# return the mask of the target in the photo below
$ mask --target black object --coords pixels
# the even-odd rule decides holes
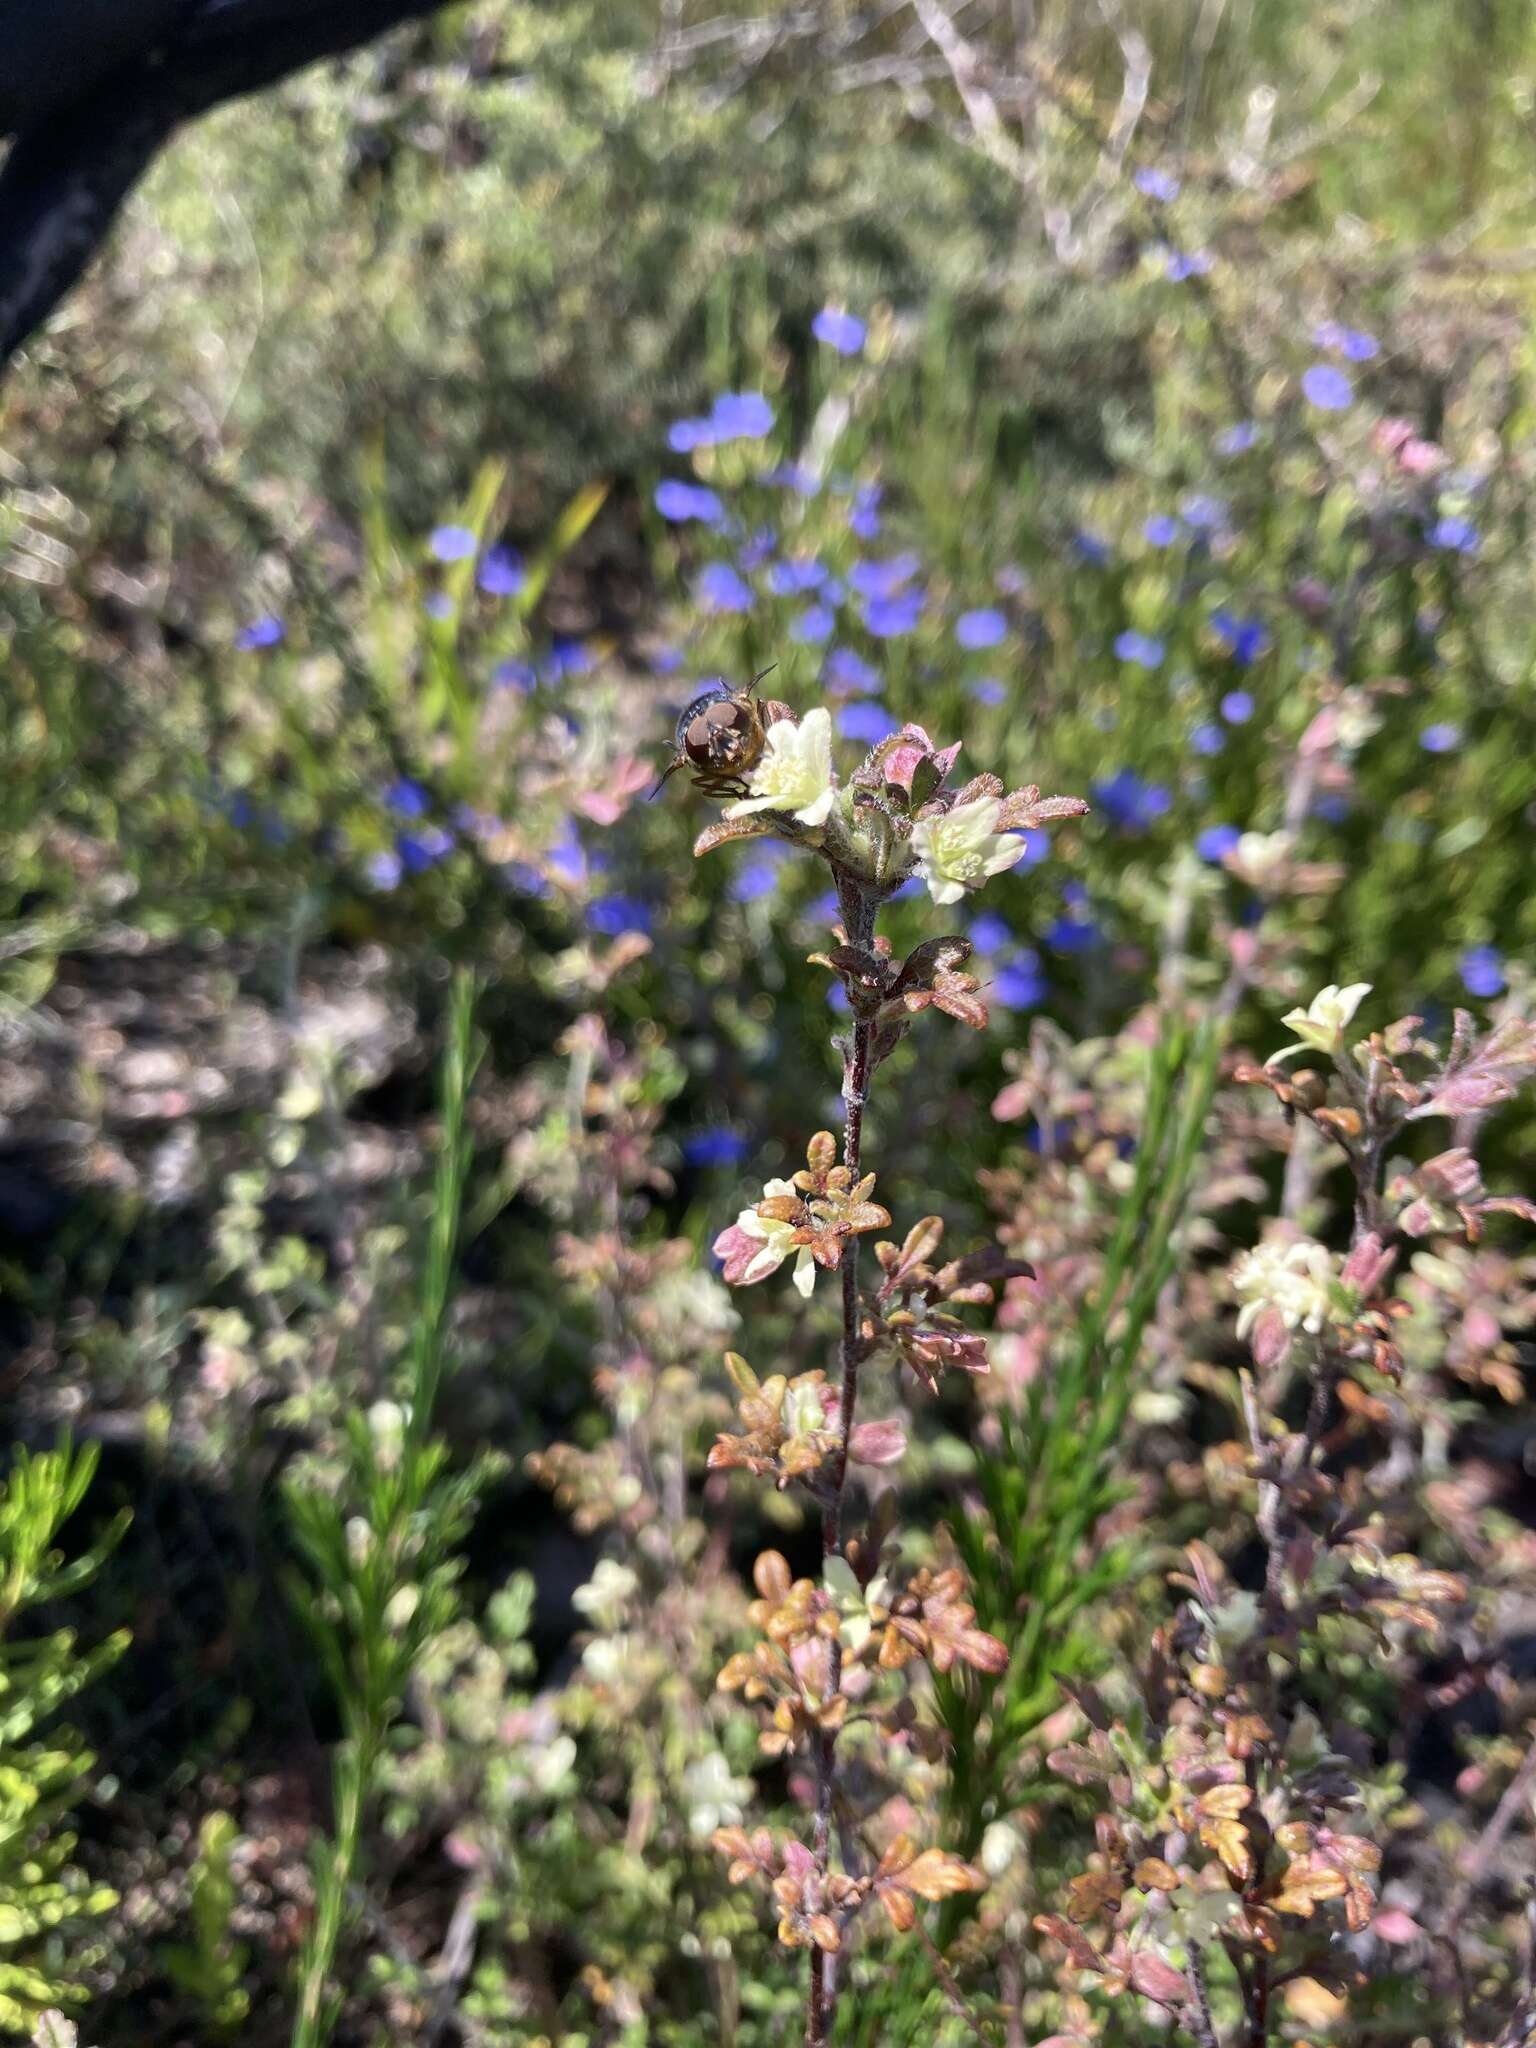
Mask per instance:
[[[109,228],[121,202],[177,127],[226,100],[264,89],[311,62],[347,51],[406,20],[433,12],[443,0],[0,0],[0,135],[14,138],[0,174],[0,371],[76,282]]]

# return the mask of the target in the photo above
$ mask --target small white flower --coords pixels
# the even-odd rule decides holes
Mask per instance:
[[[1283,830],[1267,834],[1249,830],[1242,834],[1232,852],[1228,863],[1240,879],[1261,890],[1271,890],[1284,872],[1292,856],[1293,846],[1291,835]]]
[[[761,1240],[762,1248],[750,1261],[742,1277],[744,1285],[771,1275],[793,1253],[797,1253],[792,1282],[803,1297],[809,1298],[814,1286],[816,1269],[809,1247],[794,1244],[795,1225],[760,1216],[754,1207],[739,1212],[736,1227],[749,1237]],[[789,1180],[773,1178],[764,1184],[764,1197],[796,1197],[797,1191]]]
[[[632,1568],[613,1559],[603,1558],[598,1561],[591,1579],[571,1594],[572,1605],[597,1627],[611,1632],[618,1627],[624,1608],[639,1589],[639,1578]]]
[[[824,707],[815,707],[798,722],[786,718],[768,727],[764,754],[749,778],[750,796],[728,806],[723,815],[728,819],[768,810],[788,813],[805,826],[821,826],[831,810],[834,795],[830,712]]]
[[[1282,1018],[1282,1024],[1297,1033],[1297,1040],[1271,1055],[1265,1065],[1273,1065],[1295,1053],[1313,1051],[1334,1055],[1342,1049],[1344,1034],[1364,997],[1371,991],[1372,985],[1363,983],[1344,986],[1328,985],[1315,996],[1307,1009],[1294,1008]]]
[[[998,834],[995,829],[1001,806],[998,798],[985,796],[957,806],[942,816],[919,820],[913,828],[911,843],[917,855],[920,872],[936,905],[957,903],[967,889],[980,888],[988,878],[1015,866],[1028,853],[1027,839],[1017,834]]]
[[[1334,1305],[1336,1276],[1334,1256],[1323,1246],[1307,1238],[1284,1244],[1270,1240],[1235,1260],[1231,1273],[1233,1288],[1242,1305],[1237,1322],[1237,1334],[1243,1338],[1267,1309],[1277,1312],[1287,1329],[1302,1328],[1310,1334],[1318,1334]]]

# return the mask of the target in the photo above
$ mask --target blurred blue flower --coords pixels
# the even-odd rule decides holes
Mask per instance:
[[[1475,945],[1464,951],[1460,960],[1460,973],[1463,985],[1472,996],[1480,998],[1493,998],[1502,993],[1507,985],[1503,969],[1502,955],[1492,945]]]
[[[1256,706],[1254,697],[1248,691],[1236,690],[1225,694],[1220,701],[1220,714],[1230,725],[1245,725],[1253,717]]]
[[[565,832],[548,848],[545,856],[548,864],[556,873],[573,882],[580,883],[587,873],[586,853],[573,827],[567,826]]]
[[[1181,499],[1179,510],[1186,524],[1200,532],[1213,532],[1227,527],[1230,515],[1230,506],[1226,500],[1216,495],[1201,493],[1188,493]]]
[[[1177,198],[1181,188],[1180,180],[1172,174],[1155,166],[1145,166],[1135,171],[1133,181],[1137,189],[1145,196],[1161,203],[1170,203]]]
[[[1032,949],[1025,949],[1018,957],[1004,965],[983,991],[987,998],[1003,1008],[1017,1010],[1036,1007],[1046,1000],[1049,990],[1037,953]]]
[[[814,497],[819,493],[821,486],[819,477],[807,465],[785,462],[762,474],[758,480],[766,487],[791,489],[801,496]]]
[[[1004,614],[996,608],[983,608],[963,612],[956,621],[955,636],[960,647],[969,650],[980,650],[998,645],[1007,635],[1008,623]]]
[[[1427,539],[1431,546],[1468,555],[1476,554],[1480,545],[1480,533],[1476,526],[1465,518],[1453,515],[1441,515],[1428,530]]]
[[[767,581],[771,591],[778,596],[795,596],[819,589],[827,580],[828,572],[816,558],[790,558],[773,563],[768,572]]]
[[[1349,817],[1351,810],[1350,800],[1346,795],[1336,792],[1323,792],[1314,799],[1311,806],[1312,815],[1322,821],[1330,823],[1340,823]]]
[[[738,564],[743,572],[752,573],[771,557],[776,545],[777,538],[772,526],[764,525],[756,530],[738,549]]]
[[[724,516],[723,504],[716,492],[709,488],[678,479],[665,479],[656,486],[653,497],[656,508],[663,518],[673,523],[698,520],[711,525],[717,524]]]
[[[440,827],[427,826],[417,833],[403,833],[397,836],[396,847],[405,871],[412,874],[422,873],[444,859],[452,849],[454,842],[452,834]]]
[[[683,665],[684,657],[682,650],[671,644],[664,644],[655,648],[650,655],[649,664],[653,672],[664,675],[674,673]]]
[[[1213,864],[1220,864],[1228,853],[1234,850],[1242,836],[1240,828],[1232,824],[1221,823],[1207,827],[1198,834],[1195,843],[1195,849],[1200,859]]]
[[[426,815],[430,802],[428,792],[416,781],[400,777],[384,790],[384,803],[402,818],[415,819]]]
[[[1079,529],[1072,538],[1072,547],[1082,560],[1094,566],[1107,566],[1113,557],[1113,550],[1109,543],[1099,536],[1086,529]]]
[[[829,640],[836,628],[836,614],[825,604],[813,604],[802,611],[790,627],[790,637],[801,644],[820,645]]]
[[[892,892],[890,900],[895,901],[919,896],[924,893],[925,885],[919,875],[913,873]]]
[[[714,440],[718,443],[743,438],[756,439],[767,435],[772,429],[775,417],[773,409],[763,394],[756,392],[723,392],[716,397],[709,418]]]
[[[878,484],[866,484],[857,489],[848,518],[848,525],[857,538],[868,541],[877,538],[882,530],[879,509],[883,496],[883,488]]]
[[[586,910],[585,921],[590,928],[602,935],[617,936],[630,932],[649,933],[653,927],[653,915],[649,907],[638,899],[620,894],[595,898]]]
[[[778,872],[788,848],[782,842],[766,841],[736,868],[728,887],[728,895],[737,902],[752,902],[772,894],[777,886]]]
[[[429,537],[428,545],[431,553],[440,562],[449,563],[467,559],[475,553],[478,544],[475,534],[468,528],[457,525],[444,525],[433,530]]]
[[[921,589],[911,587],[890,597],[872,599],[864,605],[862,616],[866,630],[873,636],[879,638],[895,637],[913,631],[921,616],[924,604],[924,594]]]
[[[1094,783],[1091,788],[1095,806],[1123,831],[1143,831],[1169,810],[1172,800],[1170,792],[1163,785],[1146,783],[1130,767],[1119,769],[1113,776]]]
[[[526,579],[522,556],[514,549],[505,545],[495,545],[488,550],[479,564],[477,575],[478,586],[484,594],[497,597],[515,595],[523,589]]]
[[[841,980],[834,980],[829,987],[827,995],[828,1006],[840,1015],[850,1014],[851,1006],[847,992]]]
[[[1379,343],[1373,335],[1330,320],[1314,330],[1313,340],[1317,346],[1341,354],[1349,361],[1359,363],[1374,359],[1379,354]]]
[[[1132,629],[1125,629],[1114,639],[1113,648],[1118,659],[1150,670],[1156,669],[1164,659],[1166,649],[1162,640]]]
[[[748,1138],[724,1126],[715,1126],[690,1134],[683,1139],[681,1149],[684,1164],[697,1169],[739,1165],[749,1154],[753,1146]]]
[[[829,690],[836,694],[877,694],[884,689],[884,679],[877,670],[852,649],[837,647],[830,650],[824,663],[823,678]]]
[[[534,666],[525,660],[509,659],[499,664],[492,672],[491,682],[498,687],[514,687],[526,693],[536,688],[538,678]]]
[[[816,315],[812,323],[812,333],[817,339],[844,356],[855,355],[862,350],[867,334],[866,324],[855,316],[843,310],[827,307]]]
[[[971,923],[968,934],[971,943],[977,954],[997,953],[1013,942],[1014,934],[1008,922],[995,912],[987,911],[979,914]]]
[[[235,635],[234,645],[238,651],[253,651],[269,649],[282,643],[286,635],[286,628],[282,618],[268,613],[252,620]]]
[[[753,590],[729,563],[714,562],[706,565],[695,580],[695,594],[700,603],[712,610],[743,613],[751,610],[755,602]]]
[[[1268,649],[1270,642],[1268,630],[1261,620],[1239,618],[1225,608],[1218,608],[1211,616],[1211,628],[1239,666],[1248,666]]]
[[[1452,723],[1434,723],[1422,730],[1419,737],[1419,744],[1424,751],[1437,755],[1451,752],[1461,743],[1461,729]]]
[[[1101,935],[1099,928],[1093,921],[1064,914],[1049,926],[1045,934],[1046,943],[1056,952],[1069,954],[1087,951],[1099,943]]]
[[[1203,756],[1212,757],[1221,753],[1226,745],[1225,736],[1217,725],[1205,721],[1194,728],[1191,734],[1191,744],[1195,752]]]
[[[365,874],[371,886],[382,891],[392,891],[399,885],[404,871],[400,856],[392,850],[382,850],[371,855],[365,864]]]
[[[1025,846],[1025,852],[1017,867],[1026,868],[1037,865],[1046,858],[1050,850],[1050,834],[1044,830],[1036,828],[1015,829],[1012,835],[1022,840]]]
[[[1156,514],[1144,521],[1143,536],[1150,545],[1159,548],[1165,548],[1172,545],[1178,540],[1181,530],[1179,521],[1170,514]]]
[[[921,566],[919,557],[909,550],[883,560],[867,560],[856,563],[847,575],[850,587],[862,597],[869,599],[883,599],[893,597],[915,575]]]
[[[565,677],[586,674],[593,666],[593,657],[583,641],[579,637],[559,634],[552,636],[550,647],[540,666],[543,679],[548,682],[557,681]]]
[[[990,706],[999,705],[1007,700],[1008,692],[1006,686],[1000,679],[993,677],[983,677],[973,681],[968,685],[969,693],[977,702]]]
[[[1062,883],[1060,892],[1063,901],[1071,908],[1081,908],[1087,905],[1090,899],[1089,890],[1084,883],[1074,880],[1069,880]]]
[[[899,729],[897,721],[881,703],[853,702],[840,707],[836,719],[838,731],[843,737],[873,745]]]
[[[539,870],[528,863],[516,861],[499,863],[494,872],[502,885],[523,894],[539,897],[546,897],[551,893],[549,883]]]
[[[452,600],[445,591],[431,592],[423,601],[423,608],[427,615],[436,621],[442,622],[453,619],[455,608]]]
[[[1252,421],[1243,421],[1235,424],[1222,431],[1216,438],[1214,445],[1217,453],[1224,456],[1233,456],[1250,451],[1258,442],[1260,431],[1258,424]]]
[[[838,898],[835,890],[829,890],[806,906],[806,914],[816,921],[831,924],[839,921],[842,913]]]
[[[1309,403],[1319,410],[1340,411],[1348,408],[1353,402],[1354,392],[1352,383],[1344,372],[1329,364],[1315,364],[1304,373],[1301,380],[1301,388]]]
[[[1187,281],[1190,277],[1207,275],[1212,267],[1212,257],[1208,251],[1203,249],[1190,252],[1170,250],[1165,258],[1165,273],[1169,280],[1176,282]]]

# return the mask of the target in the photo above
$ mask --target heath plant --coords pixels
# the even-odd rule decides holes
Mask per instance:
[[[755,1645],[729,1658],[716,1683],[762,1711],[761,1749],[808,1771],[811,1807],[806,1835],[730,1825],[714,1836],[734,1880],[764,1885],[772,1895],[781,1944],[809,1951],[804,2041],[811,2048],[832,2038],[849,1943],[873,1921],[906,1935],[926,1904],[985,1887],[982,1870],[943,1847],[879,1826],[889,1782],[878,1761],[886,1749],[937,1752],[937,1730],[922,1723],[913,1682],[919,1671],[1000,1673],[1009,1658],[1003,1641],[979,1627],[962,1568],[905,1565],[889,1486],[873,1513],[853,1482],[854,1467],[897,1467],[907,1446],[901,1423],[866,1412],[889,1401],[877,1375],[907,1370],[929,1392],[949,1373],[986,1373],[987,1342],[963,1312],[992,1304],[999,1284],[1024,1270],[996,1249],[945,1259],[943,1218],[925,1215],[895,1240],[864,1150],[865,1122],[879,1070],[925,1009],[978,1029],[988,1016],[964,936],[937,935],[898,960],[878,926],[881,905],[915,876],[944,910],[1026,858],[1028,834],[1088,810],[1080,798],[1042,796],[1036,785],[1009,792],[987,772],[952,784],[958,746],[936,746],[922,727],[907,723],[842,778],[834,765],[830,711],[818,705],[797,716],[788,705],[716,685],[681,714],[675,762],[725,813],[697,839],[699,855],[738,840],[775,836],[828,866],[840,916],[833,947],[812,959],[840,982],[849,1020],[834,1042],[842,1058],[843,1132],[810,1135],[802,1168],[767,1185],[713,1244],[729,1285],[757,1285],[787,1266],[794,1288],[809,1300],[821,1273],[837,1274],[841,1330],[835,1379],[822,1367],[760,1375],[736,1352],[726,1360],[740,1401],[740,1429],[720,1435],[709,1463],[805,1490],[819,1517],[820,1573],[797,1578],[782,1553],[766,1549],[753,1565]],[[873,1273],[861,1258],[864,1238],[875,1237]]]

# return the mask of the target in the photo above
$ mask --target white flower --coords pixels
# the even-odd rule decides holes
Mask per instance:
[[[798,722],[783,718],[768,727],[764,754],[750,777],[751,796],[729,805],[723,814],[728,819],[768,810],[788,813],[809,827],[822,825],[831,809],[834,795],[830,712],[824,707],[815,707]]]
[[[791,1223],[761,1217],[753,1207],[739,1212],[736,1227],[749,1237],[761,1240],[762,1248],[750,1261],[743,1275],[743,1284],[749,1284],[772,1274],[794,1252],[798,1252],[792,1281],[803,1297],[809,1298],[814,1286],[816,1269],[809,1246],[794,1244],[795,1226]],[[764,1197],[797,1197],[797,1191],[789,1180],[772,1178],[764,1184]]]
[[[1343,1035],[1364,997],[1371,991],[1372,985],[1363,983],[1344,986],[1328,985],[1315,996],[1307,1009],[1293,1009],[1282,1018],[1282,1024],[1297,1033],[1297,1041],[1272,1054],[1265,1065],[1271,1065],[1295,1053],[1311,1051],[1333,1054],[1342,1049]]]
[[[756,1788],[752,1779],[736,1777],[723,1753],[711,1752],[703,1758],[689,1765],[683,1773],[682,1786],[685,1801],[688,1807],[690,1832],[698,1839],[709,1838],[718,1827],[739,1825],[746,1804]]]
[[[618,1627],[624,1608],[639,1589],[640,1580],[633,1569],[613,1559],[605,1558],[598,1560],[591,1580],[571,1593],[571,1603],[597,1627],[611,1632]]]
[[[1230,857],[1230,865],[1240,879],[1261,890],[1271,890],[1284,871],[1292,855],[1292,837],[1284,830],[1266,834],[1250,830],[1241,835]]]
[[[918,821],[912,830],[912,842],[923,878],[935,903],[943,906],[959,901],[967,888],[979,888],[989,877],[1014,867],[1028,852],[1027,840],[1018,834],[999,834],[994,830],[1001,808],[998,798],[985,796],[954,807],[944,815]]]
[[[1242,1255],[1231,1268],[1233,1289],[1242,1303],[1236,1333],[1243,1338],[1266,1310],[1276,1311],[1288,1330],[1300,1327],[1312,1335],[1320,1331],[1333,1306],[1336,1277],[1334,1257],[1325,1247],[1308,1238],[1285,1244],[1269,1241]]]

